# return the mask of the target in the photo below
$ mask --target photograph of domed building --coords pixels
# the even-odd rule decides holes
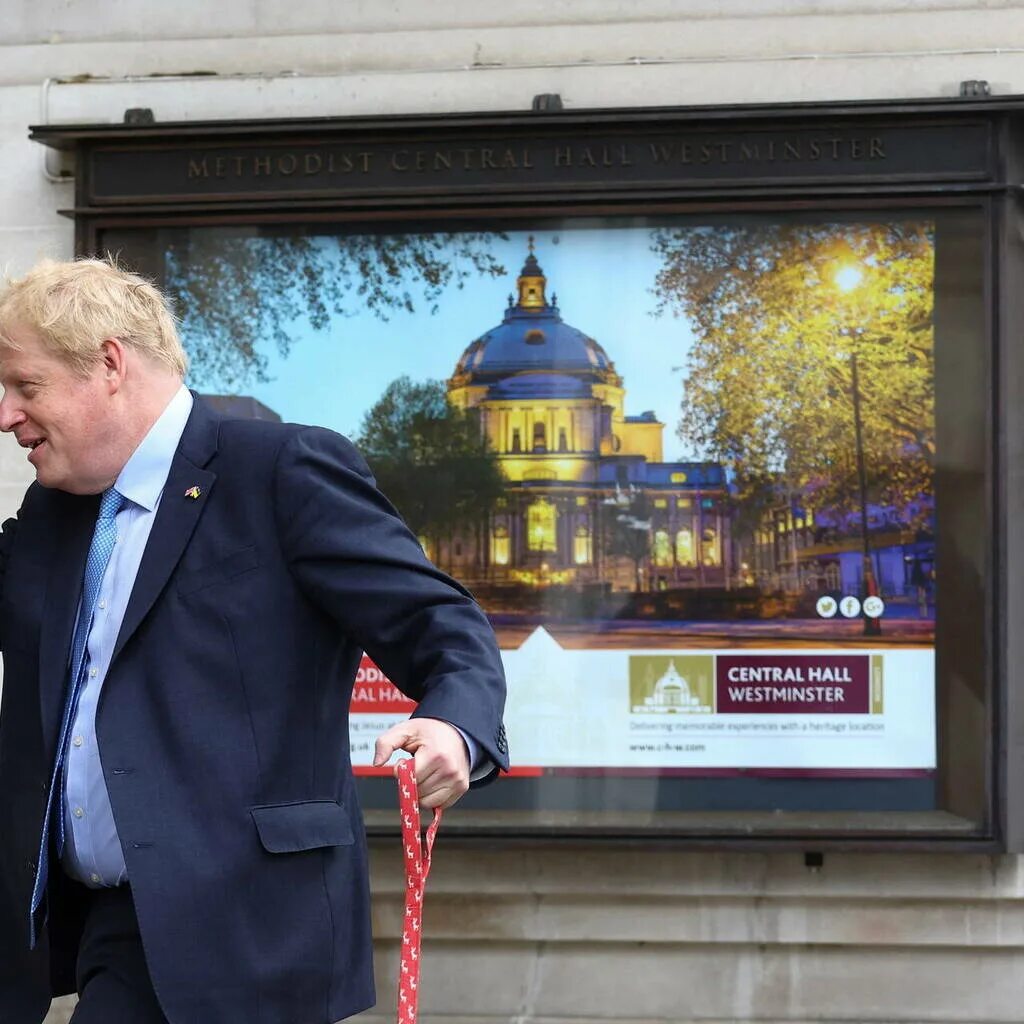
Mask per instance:
[[[732,573],[730,525],[724,469],[713,462],[663,462],[663,424],[652,410],[629,416],[625,410],[627,388],[611,357],[597,340],[561,318],[556,293],[551,293],[530,237],[528,254],[500,323],[478,336],[464,351],[447,383],[449,400],[457,408],[475,413],[508,485],[485,530],[450,539],[436,555],[468,584],[599,585],[618,591],[668,590],[683,587],[728,587]]]

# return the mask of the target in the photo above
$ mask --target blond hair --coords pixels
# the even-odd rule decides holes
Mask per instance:
[[[45,346],[78,373],[86,375],[99,357],[103,340],[115,338],[161,362],[183,378],[188,363],[168,301],[149,280],[119,267],[113,258],[66,261],[43,260],[22,278],[10,281],[0,295],[0,342],[17,349],[7,330],[18,325],[37,333]]]

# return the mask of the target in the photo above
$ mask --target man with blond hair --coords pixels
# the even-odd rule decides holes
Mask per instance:
[[[41,1022],[54,994],[80,993],[73,1024],[326,1024],[373,1005],[365,841],[348,752],[347,709],[356,668],[364,650],[419,704],[413,718],[379,737],[374,762],[384,764],[398,747],[412,753],[424,807],[449,806],[474,782],[507,767],[502,664],[488,622],[466,591],[430,564],[348,441],[325,429],[219,417],[184,386],[185,357],[165,299],[149,282],[104,261],[44,262],[0,293],[0,430],[15,434],[37,476],[0,539],[0,645],[5,663],[0,713],[0,1022]]]

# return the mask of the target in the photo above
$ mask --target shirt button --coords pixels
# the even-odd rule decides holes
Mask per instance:
[[[101,600],[98,605],[98,606],[101,610],[106,608],[106,602],[105,600]]]
[[[99,671],[95,668],[91,668],[89,674],[91,678],[95,678],[97,676],[98,672]]]
[[[84,741],[82,736],[75,736],[72,742],[75,747],[81,747]]]
[[[84,815],[84,810],[80,807],[75,807],[73,813],[76,818],[81,819]]]
[[[99,874],[93,872],[90,876],[90,880],[95,884],[99,884],[102,880]]]

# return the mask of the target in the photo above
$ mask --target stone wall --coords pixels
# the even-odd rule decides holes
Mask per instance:
[[[118,121],[127,107],[148,106],[162,119],[526,109],[535,93],[558,92],[569,107],[792,101],[955,95],[962,79],[988,79],[996,93],[1024,92],[1024,4],[998,0],[560,0],[352,2],[261,0],[214,5],[202,0],[112,0],[105,4],[40,0],[5,15],[0,34],[0,266],[21,271],[41,256],[71,254],[72,224],[55,212],[74,203],[60,160],[26,140],[26,125],[47,121]],[[1024,876],[1019,858],[829,854],[820,870],[809,871],[799,854],[721,855],[635,848],[463,848],[441,837],[427,908],[423,1024],[569,1024],[681,1022],[1011,1022],[1023,1018]],[[391,1021],[401,890],[399,857],[385,844],[374,857],[381,1010],[366,1021]],[[24,453],[4,437],[0,441],[0,516],[11,515],[30,476]],[[51,1013],[50,1024],[66,1021],[72,1001],[63,1000]]]

